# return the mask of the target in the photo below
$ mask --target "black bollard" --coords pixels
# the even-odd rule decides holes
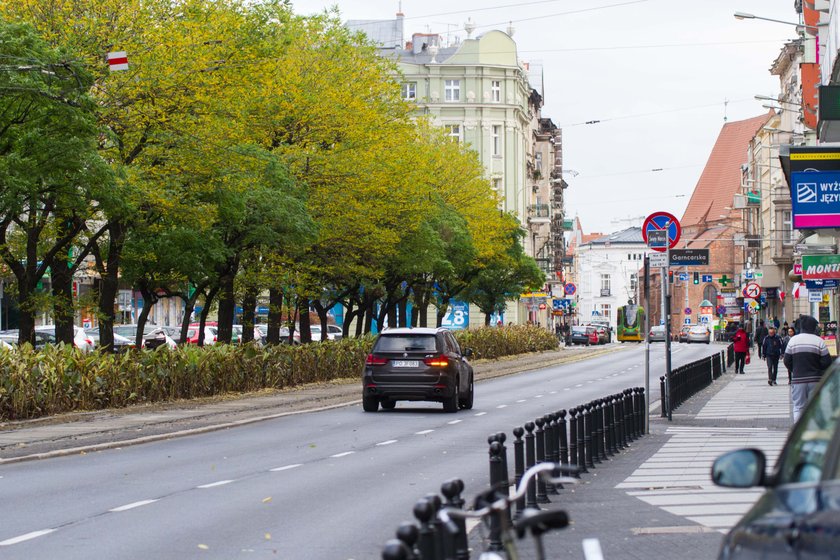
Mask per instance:
[[[397,539],[392,539],[387,541],[382,552],[382,560],[411,560],[410,551],[406,545],[401,541]]]
[[[605,440],[605,446],[607,455],[611,457],[615,454],[614,443],[614,424],[612,410],[612,398],[608,396],[603,399],[604,403]]]
[[[503,475],[503,469],[501,456],[503,447],[501,443],[495,440],[490,443],[489,449],[490,461],[490,482],[491,488],[503,494],[507,494],[507,487],[501,478]],[[503,549],[501,529],[501,519],[498,514],[494,514],[489,517],[488,546],[488,550],[499,551]]]
[[[585,418],[584,420],[585,409],[582,405],[577,407],[578,413],[577,433],[578,443],[578,465],[583,473],[589,472],[587,468],[586,454],[587,454],[586,448],[585,431]]]
[[[557,437],[556,413],[549,413],[544,416],[546,423],[546,460],[553,463],[559,462],[559,455]],[[558,485],[551,482],[546,482],[546,490],[548,495],[559,495],[558,489]]]
[[[526,462],[526,470],[535,465],[536,464],[535,443],[535,438],[534,433],[535,425],[533,422],[529,422],[525,424],[526,433],[525,438]],[[536,495],[536,489],[534,484],[529,484],[526,494],[526,508],[539,508]]]
[[[448,559],[461,560],[469,560],[469,552],[468,537],[466,529],[466,521],[462,518],[451,518],[458,528],[457,533],[453,535],[449,533],[446,527],[443,528],[445,557]],[[452,479],[442,484],[441,489],[441,494],[446,498],[445,507],[458,510],[463,509],[465,502],[461,496],[464,486],[463,480],[458,479]]]
[[[593,429],[592,406],[591,402],[583,405],[584,431],[585,463],[587,468],[594,468],[595,466],[593,454]]]
[[[442,521],[438,517],[437,515],[441,508],[443,503],[440,497],[436,494],[430,493],[423,497],[428,500],[432,507],[432,516],[430,523],[434,532],[434,538],[436,558],[446,559],[445,548],[445,535]]]
[[[524,473],[525,467],[525,459],[524,442],[522,437],[525,432],[524,428],[517,427],[512,430],[515,437],[514,444],[515,481],[515,486],[518,487]],[[525,498],[524,496],[516,500],[516,516],[518,517],[524,510],[526,506]]]
[[[660,399],[661,411],[661,417],[667,417],[666,396],[665,377],[661,375],[660,380],[660,391],[661,395]]]
[[[565,465],[569,465],[569,453],[566,422],[565,418],[567,413],[565,409],[564,409],[557,412],[558,418],[559,448],[559,462]]]
[[[634,423],[633,419],[632,398],[632,389],[624,389],[625,415],[625,422],[628,445],[633,441],[635,441],[636,437],[633,429]]]
[[[642,425],[643,421],[642,412],[644,405],[643,388],[637,387],[634,390],[634,399],[635,404],[634,411],[634,418],[635,422],[634,426],[637,439],[643,436],[643,429]]]
[[[569,464],[573,464],[577,465],[578,461],[577,438],[577,408],[572,407],[569,411],[570,419],[569,424],[570,428],[569,435]]]
[[[441,560],[436,555],[436,547],[434,529],[431,523],[433,512],[433,505],[426,499],[422,497],[415,505],[413,511],[414,515],[421,524],[418,531],[417,548],[418,555],[421,560]]]
[[[536,463],[542,463],[546,461],[545,452],[545,432],[543,428],[545,424],[544,418],[538,417],[534,422],[537,427],[535,431],[535,457]],[[537,477],[537,493],[536,497],[537,503],[545,504],[550,502],[547,495],[545,483],[542,477]]]
[[[597,412],[597,417],[596,424],[598,435],[597,442],[598,440],[598,454],[602,462],[610,460],[606,452],[606,445],[605,440],[606,436],[605,421],[605,417],[606,399],[601,398],[596,400]]]
[[[403,543],[408,550],[407,560],[417,560],[418,556],[417,555],[416,546],[419,535],[418,527],[413,523],[409,522],[405,522],[400,524],[396,532],[397,539]]]
[[[639,391],[639,428],[638,428],[640,435],[644,436],[646,434],[646,430],[647,416],[648,412],[646,404],[646,393],[644,388],[640,386]]]

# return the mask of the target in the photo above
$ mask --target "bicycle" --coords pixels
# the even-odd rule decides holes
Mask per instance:
[[[529,487],[539,477],[550,483],[557,484],[577,483],[578,467],[551,462],[534,465],[524,473],[515,491],[509,494],[506,489],[492,488],[476,496],[473,510],[469,511],[450,506],[440,507],[434,502],[436,495],[415,505],[415,513],[422,522],[431,526],[432,516],[449,539],[448,543],[424,541],[423,527],[419,530],[411,524],[401,526],[397,533],[400,538],[387,541],[382,554],[383,560],[460,560],[469,559],[469,552],[466,546],[466,532],[465,525],[467,519],[481,519],[496,538],[495,546],[481,553],[477,560],[519,560],[516,541],[530,534],[534,541],[538,560],[546,560],[542,538],[545,533],[568,526],[569,518],[565,510],[542,510],[530,508],[523,510],[520,516],[514,519],[511,515],[514,504],[526,495]],[[587,560],[601,560],[600,545],[595,541],[588,539],[584,544],[584,550]],[[447,489],[447,485],[456,483],[451,481],[443,486],[448,497],[458,493],[463,487]],[[418,554],[413,553],[416,542]]]

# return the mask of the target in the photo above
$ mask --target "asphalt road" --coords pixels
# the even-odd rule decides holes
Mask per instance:
[[[394,411],[366,414],[357,406],[287,417],[227,430],[87,454],[0,466],[0,558],[126,559],[243,558],[379,559],[382,545],[401,521],[410,519],[413,503],[427,493],[437,492],[442,481],[457,476],[465,480],[467,498],[487,486],[487,435],[509,430],[549,411],[568,408],[628,387],[644,385],[644,347],[633,345],[620,351],[580,362],[477,383],[475,409],[446,415],[436,403],[400,403]],[[674,367],[723,348],[716,345],[674,345]],[[653,344],[651,355],[651,387],[655,396],[664,365],[663,344]]]

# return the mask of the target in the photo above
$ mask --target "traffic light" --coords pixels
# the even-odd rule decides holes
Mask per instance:
[[[670,270],[669,271],[668,273],[669,277],[669,283],[673,284],[674,282],[674,272]]]
[[[698,284],[700,283],[699,272],[694,272],[693,275],[693,284],[697,285]]]

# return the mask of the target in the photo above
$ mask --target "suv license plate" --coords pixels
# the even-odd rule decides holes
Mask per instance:
[[[419,361],[415,360],[396,360],[392,362],[393,367],[404,368],[414,368],[419,367]]]

